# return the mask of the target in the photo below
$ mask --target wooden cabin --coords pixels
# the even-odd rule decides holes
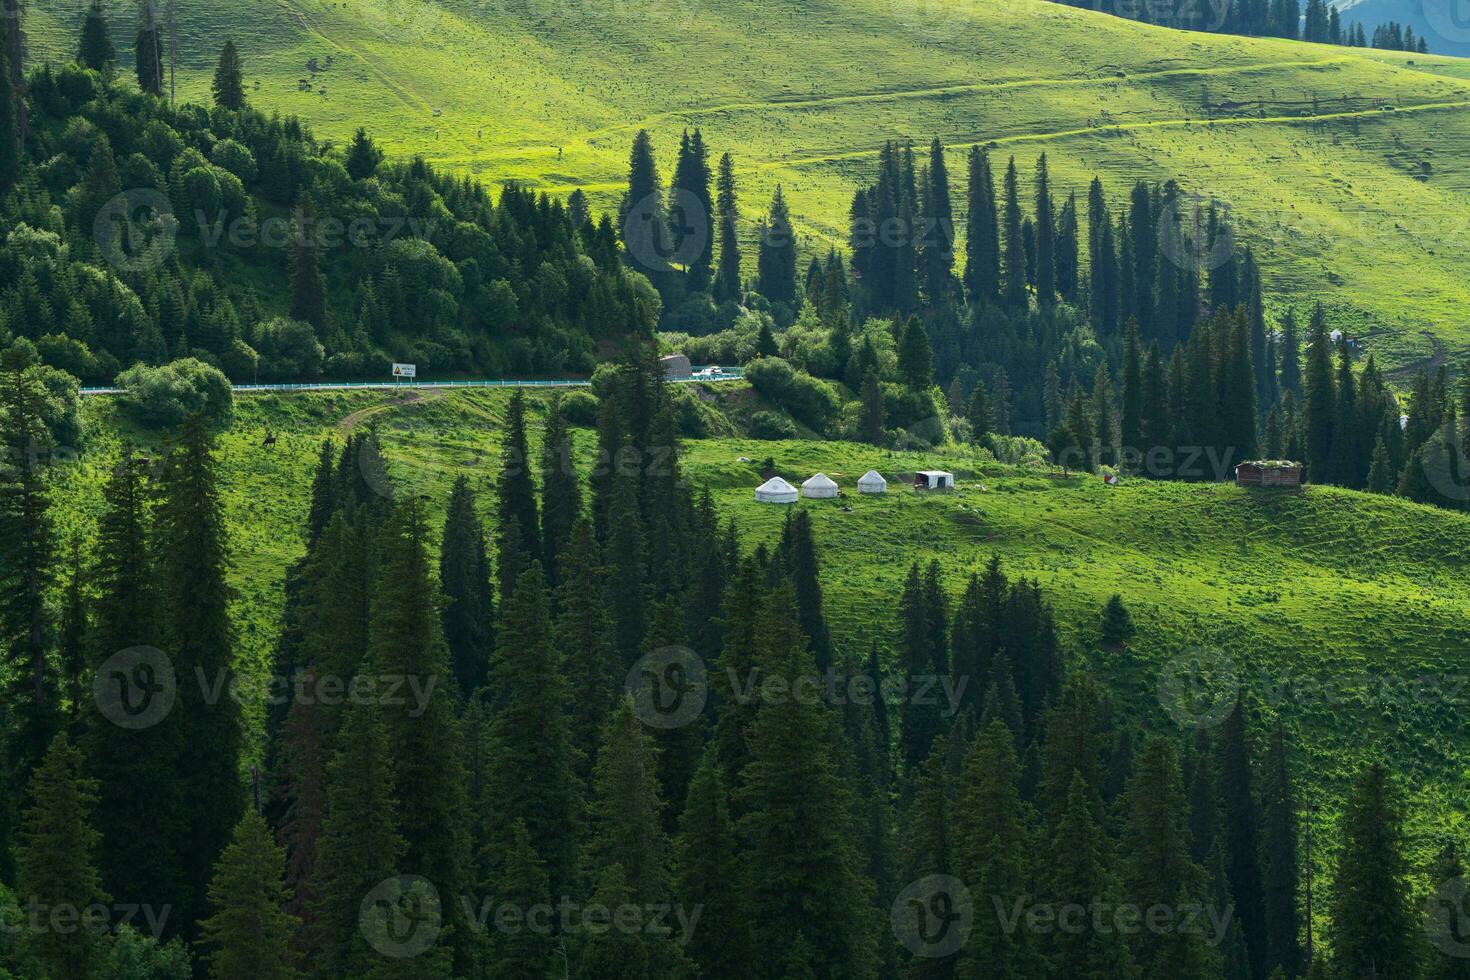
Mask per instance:
[[[1301,463],[1285,460],[1242,461],[1236,468],[1237,486],[1272,487],[1296,487],[1301,485],[1302,467]]]

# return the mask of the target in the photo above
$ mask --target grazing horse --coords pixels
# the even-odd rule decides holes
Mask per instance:
[[[276,446],[278,438],[273,432],[268,432],[262,444],[264,448],[272,448]]]

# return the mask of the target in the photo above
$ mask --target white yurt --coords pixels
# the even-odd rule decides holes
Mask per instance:
[[[870,494],[881,494],[887,491],[887,481],[875,470],[870,470],[858,480],[858,488],[861,493]]]
[[[795,503],[798,497],[797,489],[780,477],[773,477],[756,489],[755,495],[758,502],[785,504]]]
[[[818,473],[807,480],[802,484],[801,495],[809,498],[826,499],[836,497],[838,493],[838,485],[824,474]]]

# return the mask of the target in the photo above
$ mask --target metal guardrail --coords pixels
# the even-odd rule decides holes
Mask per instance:
[[[414,380],[402,381],[323,382],[232,385],[232,392],[240,394],[272,392],[350,390],[394,390],[414,388],[431,389],[513,387],[547,388],[564,387],[586,387],[592,383],[589,379],[525,380],[501,379],[497,380],[423,381]],[[702,377],[669,378],[672,383],[691,383],[742,380],[743,372],[737,369]],[[81,388],[80,394],[85,396],[122,394],[124,390],[116,387]]]

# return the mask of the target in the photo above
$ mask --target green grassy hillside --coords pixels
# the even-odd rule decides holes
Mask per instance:
[[[1014,471],[961,456],[890,452],[846,443],[765,442],[722,438],[689,442],[684,471],[692,483],[711,487],[722,513],[736,520],[747,547],[775,538],[786,509],[753,501],[759,466],[768,455],[790,479],[824,471],[843,487],[840,500],[801,502],[813,515],[823,563],[822,579],[835,642],[863,653],[875,635],[886,642],[905,572],[913,561],[939,560],[952,593],[994,553],[1011,573],[1037,577],[1056,605],[1072,661],[1103,676],[1122,708],[1144,725],[1178,730],[1173,699],[1160,699],[1160,680],[1194,657],[1232,667],[1263,724],[1282,714],[1327,820],[1348,779],[1365,757],[1389,758],[1410,786],[1416,844],[1427,858],[1443,825],[1470,807],[1463,775],[1470,763],[1470,737],[1461,721],[1470,693],[1463,653],[1470,641],[1470,518],[1392,499],[1327,488],[1251,492],[1226,485],[1155,484],[1139,480],[1108,488],[1099,480]],[[232,538],[242,667],[265,671],[276,632],[285,567],[299,555],[311,470],[321,439],[377,424],[395,481],[410,492],[429,494],[439,515],[455,476],[463,473],[486,492],[480,502],[489,517],[506,392],[466,389],[406,400],[381,392],[247,396],[238,401],[235,422],[222,437],[223,473]],[[88,451],[56,473],[65,533],[89,534],[106,468],[124,437],[150,446],[157,438],[121,422],[108,398],[87,400]],[[1140,633],[1127,652],[1103,652],[1094,642],[1099,610],[1113,592],[1126,598]],[[919,495],[902,485],[903,475],[929,464],[954,469],[961,485],[953,495]],[[855,480],[871,466],[886,474],[893,485],[884,497],[858,497]],[[584,470],[595,435],[579,429],[576,439]],[[723,386],[709,398],[748,399],[737,386]],[[539,396],[530,401],[533,426],[545,411]],[[262,447],[266,432],[279,433],[278,447]]]
[[[366,123],[397,154],[421,153],[440,164],[496,181],[514,179],[562,193],[584,186],[603,207],[616,200],[632,133],[650,128],[668,171],[681,127],[701,125],[713,150],[736,156],[747,213],[757,214],[780,181],[814,247],[840,240],[851,189],[869,176],[883,140],[939,137],[952,147],[951,174],[961,174],[964,147],[983,141],[1027,167],[1046,150],[1055,180],[1080,190],[1093,172],[1102,174],[1117,202],[1132,179],[1178,177],[1194,192],[1228,201],[1263,256],[1268,288],[1280,303],[1321,296],[1393,367],[1470,349],[1470,328],[1458,313],[1470,299],[1470,260],[1460,244],[1470,223],[1470,72],[1457,59],[1165,30],[1038,0],[975,4],[957,0],[628,0],[597,4],[542,0],[179,0],[182,96],[206,99],[208,72],[224,37],[241,44],[255,103],[299,114],[337,140]],[[83,4],[33,5],[29,25],[36,59],[70,57]],[[130,4],[113,10],[118,40],[131,39]]]

